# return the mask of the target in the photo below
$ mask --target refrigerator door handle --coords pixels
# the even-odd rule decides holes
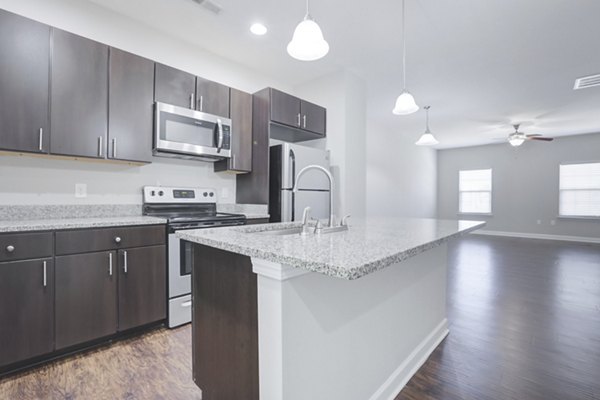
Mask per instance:
[[[289,158],[291,162],[291,173],[292,177],[291,182],[291,187],[293,188],[295,187],[296,173],[296,160],[294,151],[291,148],[289,151]],[[291,195],[291,221],[295,221],[295,194],[292,190]]]

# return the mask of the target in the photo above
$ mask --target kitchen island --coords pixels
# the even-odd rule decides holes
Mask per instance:
[[[193,374],[205,400],[237,398],[268,400],[323,399],[393,399],[411,377],[448,333],[446,314],[446,247],[449,240],[482,227],[483,222],[424,219],[390,219],[355,220],[348,231],[320,235],[276,234],[278,230],[299,227],[298,223],[287,223],[179,232],[182,239],[194,242],[193,293]]]

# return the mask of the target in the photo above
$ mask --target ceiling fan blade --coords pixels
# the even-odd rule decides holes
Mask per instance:
[[[539,137],[535,136],[537,137],[529,137],[526,139],[531,140],[548,141],[553,141],[554,139],[555,138],[543,137]]]
[[[543,135],[540,134],[527,134],[526,137],[539,137]]]

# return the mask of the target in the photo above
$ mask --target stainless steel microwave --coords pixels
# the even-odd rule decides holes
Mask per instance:
[[[155,102],[155,116],[154,155],[213,161],[231,157],[232,123],[230,119],[164,103]]]

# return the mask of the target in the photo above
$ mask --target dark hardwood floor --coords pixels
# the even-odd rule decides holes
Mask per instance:
[[[600,399],[600,246],[561,242],[475,236],[466,237],[450,246],[448,297],[450,334],[398,396],[397,400],[513,399],[524,400],[578,399]],[[75,356],[0,380],[0,399],[200,399],[200,391],[192,381],[191,360],[191,328],[187,326],[174,330],[162,329],[81,355]]]
[[[600,399],[600,246],[552,241],[491,237],[473,235],[462,239],[449,247],[448,306],[450,333],[395,400],[507,399],[536,400]]]

